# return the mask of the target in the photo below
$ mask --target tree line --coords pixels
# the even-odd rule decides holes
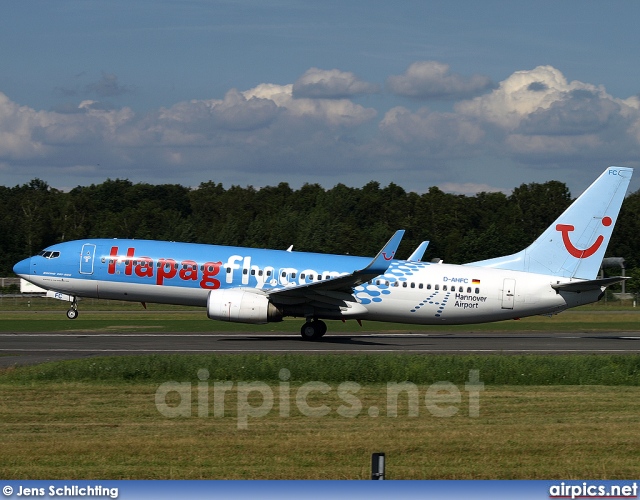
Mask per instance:
[[[439,258],[448,263],[465,263],[512,253],[525,247],[541,234],[573,200],[565,183],[554,181],[519,185],[510,195],[484,192],[471,196],[448,194],[433,186],[424,194],[409,192],[392,183],[383,188],[378,182],[370,182],[359,189],[338,184],[329,190],[312,183],[293,190],[287,183],[261,188],[232,186],[226,190],[221,183],[206,182],[193,189],[175,184],[155,185],[119,179],[74,188],[67,193],[53,188],[39,178],[13,188],[0,186],[0,276],[12,276],[13,263],[57,242],[88,238],[125,238],[154,239],[251,247],[285,249],[292,245],[299,251],[373,256],[398,228],[406,229],[406,234],[396,256],[406,258],[423,239],[431,241],[424,260]],[[630,269],[640,267],[640,189],[626,198],[606,256],[624,257]]]

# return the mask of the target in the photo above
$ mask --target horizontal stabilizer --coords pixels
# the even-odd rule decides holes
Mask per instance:
[[[574,292],[583,292],[595,290],[625,281],[630,277],[611,277],[609,278],[597,279],[593,280],[577,281],[568,282],[564,283],[552,284],[551,287],[559,291]]]

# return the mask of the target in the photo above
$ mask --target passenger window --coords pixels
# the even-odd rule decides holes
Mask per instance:
[[[467,289],[467,293],[471,293],[471,287],[468,287]]]
[[[479,288],[475,288],[475,293],[477,294],[481,293],[480,292]]]
[[[423,289],[423,285],[421,282],[419,285],[419,289]]]
[[[431,284],[427,284],[427,290],[431,290],[432,287]]]
[[[411,288],[415,288],[415,284],[413,281],[410,285]]]
[[[448,287],[447,289],[447,285],[444,285],[443,287],[443,291],[447,291]]]
[[[402,286],[405,288],[407,287],[407,282],[403,282]]]
[[[439,290],[439,284],[436,284],[435,286],[435,290]]]

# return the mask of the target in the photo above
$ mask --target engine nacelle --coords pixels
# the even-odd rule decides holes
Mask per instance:
[[[207,303],[207,314],[210,319],[235,322],[258,324],[281,321],[283,316],[282,312],[269,302],[268,296],[242,289],[216,289],[209,292]]]

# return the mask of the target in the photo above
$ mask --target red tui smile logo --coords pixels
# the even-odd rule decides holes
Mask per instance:
[[[587,258],[593,255],[600,247],[604,240],[604,236],[599,235],[593,245],[583,250],[576,248],[573,244],[570,239],[569,233],[575,229],[573,225],[561,224],[556,224],[556,230],[561,232],[564,245],[568,252],[575,258]],[[612,223],[612,219],[606,215],[601,221],[602,225],[606,227],[610,226]]]

